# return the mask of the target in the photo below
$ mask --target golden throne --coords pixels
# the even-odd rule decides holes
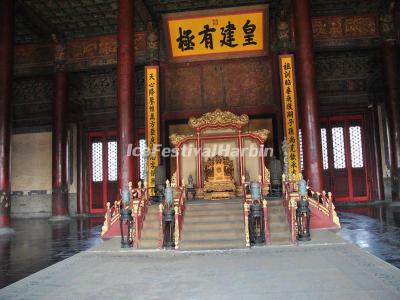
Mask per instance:
[[[212,158],[209,158],[204,168],[205,178],[203,190],[205,199],[222,199],[234,197],[236,188],[233,177],[234,170],[233,166],[233,162],[227,157],[217,155]]]

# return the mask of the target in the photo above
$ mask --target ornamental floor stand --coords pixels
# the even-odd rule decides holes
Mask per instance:
[[[129,248],[133,247],[133,227],[134,223],[132,213],[132,209],[128,208],[122,208],[120,214],[120,221],[121,241],[121,248]],[[126,225],[126,231],[124,236],[124,234],[124,222]]]
[[[164,237],[163,246],[166,248],[170,249],[174,249],[175,245],[174,235],[175,229],[175,213],[174,209],[165,209],[163,213],[163,221]]]
[[[300,241],[309,241],[311,240],[310,231],[310,212],[309,205],[308,201],[304,201],[302,198],[298,203],[298,206],[296,210],[296,217],[298,228],[298,233],[297,240]]]
[[[261,203],[256,202],[250,205],[250,216],[249,220],[250,234],[250,241],[252,245],[260,245],[265,244],[265,235],[263,207]]]

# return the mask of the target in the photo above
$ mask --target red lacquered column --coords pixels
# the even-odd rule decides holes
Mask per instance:
[[[9,233],[13,231],[10,228],[10,208],[11,204],[10,197],[10,144],[11,122],[11,108],[13,63],[14,27],[14,0],[4,0],[0,2],[0,233]]]
[[[296,61],[298,73],[298,83],[299,99],[301,110],[301,124],[303,140],[304,166],[304,174],[310,185],[315,191],[323,191],[323,172],[321,142],[318,106],[318,102],[316,86],[316,81],[315,60],[313,46],[313,38],[310,8],[310,0],[294,0],[295,26],[296,52]]]
[[[384,68],[386,97],[385,100],[386,111],[388,119],[390,139],[390,149],[392,154],[391,163],[392,191],[392,201],[400,201],[400,184],[399,180],[400,172],[400,100],[400,90],[399,86],[400,82],[399,69],[399,55],[398,53],[399,49],[394,41],[388,41],[383,44],[382,53]]]
[[[384,189],[383,175],[382,166],[382,160],[380,144],[379,121],[379,117],[378,108],[375,104],[371,112],[372,118],[373,132],[374,162],[374,169],[376,180],[376,190],[373,195],[378,200],[385,200]]]
[[[53,111],[53,127],[52,150],[52,220],[60,220],[69,218],[68,206],[68,202],[67,171],[66,142],[66,128],[65,119],[67,103],[67,73],[63,70],[57,70],[54,76],[54,88]]]
[[[127,150],[130,144],[135,145],[134,140],[134,128],[135,124],[134,119],[134,45],[134,0],[119,0],[118,23],[118,48],[117,79],[117,103],[118,141],[118,186],[120,190],[127,188],[130,181],[135,182],[134,161],[134,156],[127,156]]]

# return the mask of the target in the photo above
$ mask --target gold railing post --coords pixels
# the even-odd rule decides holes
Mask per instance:
[[[250,247],[250,240],[249,223],[248,217],[249,209],[249,205],[248,203],[244,203],[244,210],[245,216],[244,214],[245,228],[245,239],[246,247]]]
[[[101,236],[102,236],[109,230],[111,223],[111,215],[110,202],[107,202],[107,207],[106,211],[105,218],[102,228]]]
[[[159,249],[162,249],[163,245],[164,236],[163,225],[163,205],[161,202],[159,205],[159,242],[158,240]]]
[[[133,200],[132,203],[132,209],[134,218],[135,230],[134,228],[135,233],[135,237],[134,244],[135,244],[137,248],[139,244],[140,235],[139,237],[139,218],[138,213],[139,205],[140,205],[138,200]]]
[[[175,215],[175,230],[174,234],[175,242],[175,249],[179,249],[180,243],[180,232],[179,215],[179,206],[175,205],[174,207]]]
[[[293,197],[290,198],[290,203],[291,219],[292,242],[294,243],[296,242],[297,228],[296,214],[297,204],[296,199]]]
[[[268,220],[268,203],[266,199],[263,199],[262,204],[263,204],[264,220],[264,224],[265,238],[266,244],[270,244],[271,243],[270,238],[270,230]]]

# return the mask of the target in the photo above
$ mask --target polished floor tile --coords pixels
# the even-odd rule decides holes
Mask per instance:
[[[359,206],[355,207],[341,207],[336,210],[338,210],[342,228],[340,232],[341,237],[374,255],[386,261],[399,268],[400,268],[400,208],[393,207],[373,206]]]
[[[45,268],[53,264],[96,245],[100,242],[100,233],[103,222],[103,218],[89,218],[85,219],[73,219],[69,222],[60,222],[52,223],[45,219],[20,219],[12,221],[12,226],[16,233],[11,236],[0,236],[0,288],[8,285],[29,275]]]

